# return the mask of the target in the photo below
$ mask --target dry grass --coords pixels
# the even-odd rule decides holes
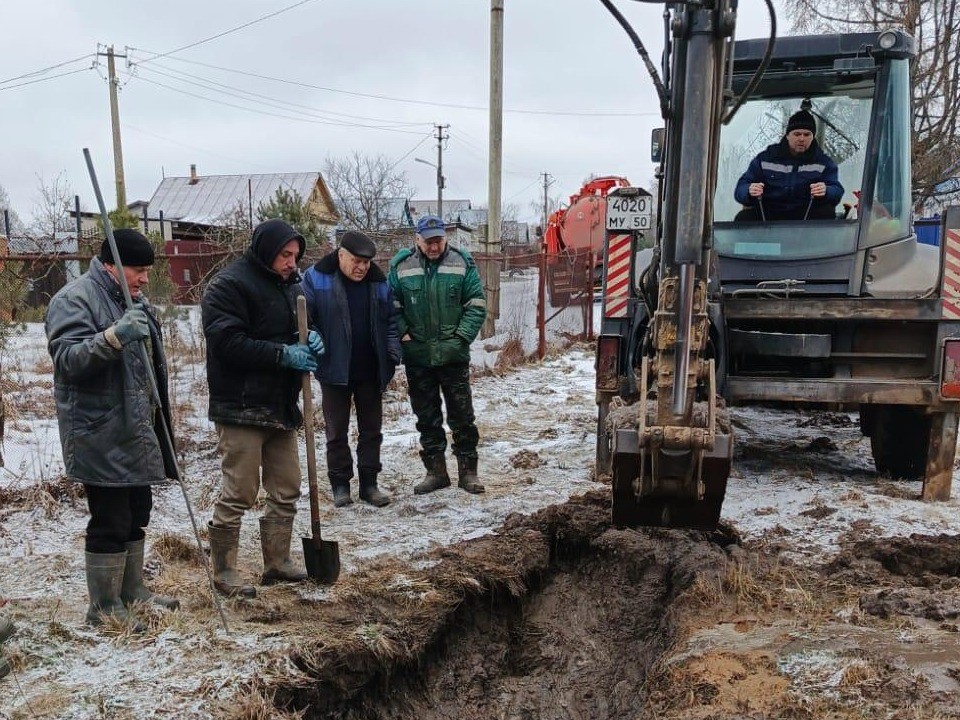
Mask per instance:
[[[501,348],[494,367],[499,370],[520,366],[532,360],[532,356],[528,356],[524,351],[523,344],[520,337],[513,336],[507,339]]]
[[[47,518],[55,517],[65,504],[75,506],[86,497],[83,484],[68,481],[64,476],[51,481],[44,481],[24,487],[0,487],[0,508],[14,508],[18,509],[27,508],[40,509]]]
[[[214,702],[214,716],[223,720],[302,720],[305,712],[287,711],[281,710],[276,707],[273,694],[266,690],[260,681],[253,681],[229,701]]]
[[[789,610],[796,613],[819,616],[823,612],[819,600],[808,587],[810,580],[801,578],[796,570],[776,563],[769,564],[758,558],[754,559],[730,559],[719,575],[699,575],[685,595],[685,600],[701,608],[716,608],[732,605],[736,612],[757,612],[768,613],[775,610]]]

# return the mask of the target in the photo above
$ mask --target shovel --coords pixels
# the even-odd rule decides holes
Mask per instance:
[[[303,408],[311,518],[312,537],[302,537],[305,566],[309,577],[321,584],[332,584],[337,580],[340,572],[339,545],[334,541],[326,541],[322,539],[319,517],[319,497],[316,466],[316,450],[313,425],[314,419],[311,378],[309,372],[304,372],[302,378]],[[306,305],[306,298],[301,295],[297,299],[297,316],[300,343],[306,345],[308,333]]]

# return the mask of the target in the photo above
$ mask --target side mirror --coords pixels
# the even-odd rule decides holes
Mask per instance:
[[[662,159],[664,140],[665,142],[665,128],[656,128],[652,130],[651,141],[651,161],[656,164],[660,163]]]

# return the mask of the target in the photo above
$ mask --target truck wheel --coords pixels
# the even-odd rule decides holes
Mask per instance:
[[[924,479],[931,428],[931,418],[916,407],[897,405],[882,405],[861,409],[861,424],[865,432],[869,431],[873,456],[877,471],[898,478],[912,480]]]

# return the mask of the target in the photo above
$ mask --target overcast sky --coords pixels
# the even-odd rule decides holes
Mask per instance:
[[[4,59],[0,73],[0,181],[17,213],[26,222],[38,200],[40,177],[48,184],[62,173],[86,210],[96,206],[81,150],[89,146],[108,206],[115,198],[106,60],[94,54],[111,44],[135,64],[119,59],[122,141],[128,201],[149,199],[164,175],[187,175],[192,162],[206,175],[322,170],[324,158],[358,152],[391,158],[423,199],[436,197],[434,169],[414,159],[437,160],[433,123],[450,124],[444,155],[445,198],[468,198],[478,207],[487,204],[489,0],[175,0],[153,1],[7,0],[3,11]],[[566,199],[589,174],[621,174],[640,186],[650,182],[649,137],[660,121],[653,87],[627,37],[598,0],[505,0],[503,203],[517,203],[528,220],[536,216],[530,205],[542,192],[540,173],[547,172],[555,179],[550,192]],[[635,26],[658,66],[662,42],[661,6],[619,0],[618,6]],[[738,38],[766,36],[769,21],[762,0],[741,0]],[[42,75],[29,74],[61,63],[67,63]]]

